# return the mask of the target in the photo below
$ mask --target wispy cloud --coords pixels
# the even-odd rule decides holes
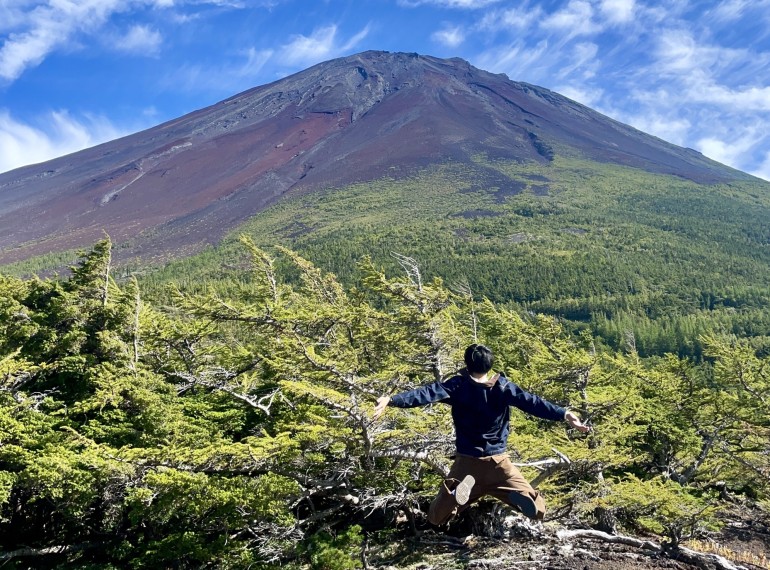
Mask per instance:
[[[600,88],[592,89],[586,89],[570,86],[572,85],[565,85],[556,88],[556,91],[564,96],[589,107],[595,108],[599,104],[605,92]]]
[[[287,66],[311,65],[349,52],[363,40],[369,33],[369,26],[367,26],[346,41],[339,42],[337,36],[338,28],[335,24],[316,29],[310,36],[294,35],[287,44],[283,45],[277,56],[280,63]]]
[[[687,146],[688,135],[694,125],[686,118],[677,116],[676,112],[670,112],[664,109],[656,110],[652,107],[646,108],[641,112],[630,113],[615,109],[604,110],[605,113],[625,123],[645,132],[677,145]]]
[[[431,35],[431,39],[435,42],[443,45],[447,47],[454,48],[462,44],[465,38],[465,34],[463,30],[460,26],[451,26],[445,25],[445,27],[435,32]]]
[[[235,69],[236,75],[246,78],[256,78],[264,66],[270,59],[274,52],[270,49],[257,50],[256,48],[252,47],[245,51],[246,61],[243,65]]]
[[[626,23],[632,20],[634,16],[636,8],[635,0],[601,0],[599,4],[599,8],[602,15],[611,23]]]
[[[707,136],[699,140],[696,145],[699,150],[704,154],[709,157],[725,164],[732,165],[740,163],[742,157],[758,145],[768,138],[766,134],[758,132],[756,129],[751,129],[738,133],[731,137],[729,133],[723,133],[715,132],[713,136]]]
[[[79,119],[72,117],[67,111],[54,111],[41,118],[39,123],[45,127],[31,125],[15,119],[7,110],[0,109],[0,173],[27,164],[41,162],[123,136],[130,132],[116,127],[104,117],[86,116]]]
[[[758,62],[760,67],[766,67],[770,59],[770,54],[755,54],[746,49],[737,49],[698,43],[692,35],[680,30],[670,30],[660,34],[655,55],[654,68],[667,76],[668,80],[677,82],[684,88],[681,92],[686,100],[695,103],[707,103],[736,107],[744,111],[770,111],[770,85],[761,84],[768,81],[766,76],[760,75],[753,69]],[[736,83],[736,69],[740,74],[738,83],[745,83],[739,87],[731,87],[721,82],[728,79],[732,85]]]
[[[481,68],[497,72],[505,72],[512,80],[523,80],[528,82],[545,84],[544,79],[552,77],[552,67],[562,55],[558,51],[552,50],[548,40],[544,38],[532,46],[520,38],[508,44],[497,45],[479,54],[474,60],[476,65]]]
[[[116,40],[114,46],[120,51],[135,54],[149,56],[158,56],[163,40],[163,38],[160,32],[144,25],[135,25],[130,28],[126,34]]]
[[[766,158],[762,153],[770,144],[770,81],[766,72],[770,59],[770,53],[718,45],[711,41],[711,35],[697,30],[684,30],[680,23],[657,34],[650,64],[638,73],[660,74],[657,85],[666,86],[666,97],[657,97],[646,102],[649,110],[677,115],[688,119],[690,127],[682,138],[705,155],[718,161],[749,172],[763,172],[762,167],[752,166],[763,162]],[[739,15],[748,6],[734,2],[729,11],[729,20]]]
[[[599,45],[589,42],[582,42],[574,45],[573,49],[569,55],[569,59],[566,62],[558,71],[556,75],[561,79],[569,77],[579,77],[583,79],[589,79],[593,77],[600,65],[597,56],[599,52]]]
[[[62,10],[48,7],[34,9],[29,28],[25,31],[11,33],[4,42],[0,50],[0,78],[11,81],[17,79],[27,67],[38,65],[57,45],[65,41],[78,26],[77,18],[68,17],[72,13],[78,10],[70,10],[66,18],[62,17]],[[86,12],[83,17],[94,19],[94,15]]]
[[[218,96],[227,96],[253,87],[257,85],[264,67],[273,59],[275,52],[271,49],[258,49],[252,46],[227,58],[222,58],[215,64],[196,63],[183,65],[167,76],[159,87],[168,90],[192,92],[210,92]]]
[[[180,66],[163,80],[161,87],[167,90],[182,90],[190,92],[210,92],[218,96],[228,96],[259,84],[265,73],[280,76],[325,60],[350,53],[368,34],[370,29],[368,25],[348,38],[340,37],[339,27],[335,24],[318,28],[308,35],[297,34],[290,36],[288,41],[276,48],[260,48],[252,46],[227,55],[220,55],[216,62],[203,62],[187,63]]]
[[[504,30],[522,30],[531,29],[542,18],[543,10],[539,5],[531,8],[526,4],[517,8],[488,10],[484,15],[477,26],[481,31],[487,31],[498,32]]]
[[[770,5],[770,0],[723,0],[711,9],[706,11],[705,17],[721,23],[729,23],[737,21],[749,13],[757,11],[766,12]]]
[[[422,5],[432,5],[446,8],[463,9],[480,9],[499,2],[501,0],[398,0],[399,5],[407,7],[416,7]]]
[[[24,0],[9,0],[0,4],[0,31],[7,34],[0,48],[0,79],[10,82],[15,81],[26,69],[39,65],[50,53],[72,44],[79,35],[92,35],[101,31],[112,15],[150,7],[161,9],[188,4],[195,5],[205,4],[232,7],[242,7],[243,3],[214,0],[51,0],[35,3]],[[122,41],[128,52],[140,48],[159,47],[160,36],[148,28],[136,25]]]
[[[594,9],[591,3],[586,0],[571,0],[566,7],[551,14],[544,19],[541,24],[544,28],[561,32],[567,37],[596,34],[602,30],[601,26],[596,23],[594,19]]]
[[[657,34],[657,40],[653,54],[660,72],[678,75],[683,73],[688,74],[695,70],[706,69],[719,62],[720,55],[729,55],[729,50],[718,50],[706,48],[698,45],[691,32],[685,29],[671,27],[673,28],[659,30]]]

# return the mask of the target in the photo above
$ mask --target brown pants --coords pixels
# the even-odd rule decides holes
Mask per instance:
[[[493,456],[479,458],[463,455],[458,455],[439,491],[429,508],[428,521],[435,525],[441,525],[485,495],[490,495],[517,509],[509,497],[511,492],[527,495],[534,501],[537,510],[536,519],[542,520],[545,513],[545,503],[539,492],[533,489],[520,472],[511,462],[507,453]],[[466,475],[471,475],[476,479],[468,501],[465,505],[458,505],[452,491]]]

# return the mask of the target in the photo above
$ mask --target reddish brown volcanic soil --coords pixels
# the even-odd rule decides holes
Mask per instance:
[[[116,244],[131,239],[132,246],[121,251],[123,256],[159,257],[175,253],[188,253],[205,244],[216,242],[223,234],[289,192],[304,192],[387,176],[406,175],[423,166],[447,160],[464,162],[480,151],[493,158],[548,161],[557,147],[570,147],[595,160],[617,163],[709,183],[744,176],[705,158],[697,152],[671,145],[610,119],[553,92],[476,69],[463,60],[383,52],[369,52],[327,62],[271,84],[254,89],[157,127],[58,159],[0,174],[0,264],[52,251],[88,246],[108,232]]]

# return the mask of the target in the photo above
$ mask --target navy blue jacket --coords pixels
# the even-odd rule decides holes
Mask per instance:
[[[401,408],[417,407],[437,402],[447,403],[451,406],[456,435],[456,445],[458,453],[478,457],[483,457],[505,453],[509,434],[510,406],[514,406],[529,414],[545,419],[559,421],[564,419],[566,409],[555,405],[522,389],[502,376],[491,387],[474,381],[467,373],[455,376],[443,382],[437,382],[392,396],[388,405]]]

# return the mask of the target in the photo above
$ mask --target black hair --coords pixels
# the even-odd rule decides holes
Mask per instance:
[[[494,357],[491,350],[484,345],[478,344],[472,344],[465,350],[464,359],[467,369],[470,373],[485,374],[492,369],[494,362]]]

